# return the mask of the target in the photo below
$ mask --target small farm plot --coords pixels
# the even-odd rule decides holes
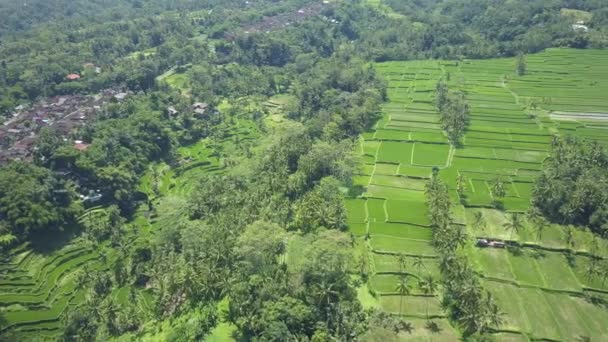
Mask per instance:
[[[557,252],[546,252],[536,259],[543,277],[550,288],[561,290],[574,291],[582,292],[582,287],[569,265],[565,255]]]
[[[536,289],[520,288],[506,283],[490,281],[485,281],[483,287],[490,291],[497,300],[500,307],[504,314],[503,322],[501,326],[502,329],[512,330],[527,333],[536,338],[541,338],[557,340],[563,340],[562,329],[557,323],[551,306],[547,301],[542,290]],[[565,299],[569,296],[564,295]]]
[[[390,236],[415,240],[431,241],[432,233],[431,228],[402,223],[382,222],[373,222],[369,224],[369,233],[373,235]]]
[[[415,143],[413,150],[413,156],[412,160],[414,165],[425,166],[431,166],[446,167],[448,160],[448,156],[450,152],[450,149],[448,145],[440,144],[435,144]]]
[[[397,274],[375,274],[370,280],[369,284],[374,291],[382,295],[394,294],[399,295],[398,286],[401,280],[401,275]],[[407,277],[406,283],[408,287],[412,289],[410,294],[419,294],[419,289],[417,289],[418,280],[414,277]]]
[[[403,254],[411,256],[435,256],[436,254],[430,241],[408,239],[406,238],[400,238],[392,236],[378,235],[371,235],[371,245],[373,250],[379,252],[399,254]]]
[[[395,187],[418,191],[423,191],[425,187],[426,181],[418,178],[405,177],[399,175],[393,176],[377,174],[371,178],[371,184],[383,186]]]
[[[438,279],[440,275],[438,259],[434,258],[423,258],[416,256],[402,256],[390,254],[376,254],[378,253],[372,255],[374,265],[374,269],[377,274],[387,273],[392,274],[406,272],[413,275],[418,278],[430,275],[437,279]]]
[[[392,222],[400,222],[426,226],[430,225],[430,222],[428,218],[428,210],[425,202],[417,200],[391,200],[393,199],[387,201],[387,206],[388,220]]]
[[[536,261],[536,257],[535,252],[529,249],[523,249],[518,253],[513,253],[507,252],[508,261],[511,266],[511,269],[517,282],[521,284],[542,287],[549,287],[540,271],[540,267]]]
[[[413,143],[401,142],[383,141],[380,146],[377,157],[378,162],[401,164],[411,164],[412,159],[412,155]]]
[[[385,200],[383,199],[372,198],[368,198],[366,202],[367,208],[367,214],[368,214],[367,218],[368,222],[372,223],[376,223],[385,222],[386,220]]]
[[[423,318],[427,316],[427,311],[429,316],[436,318],[437,317],[445,317],[445,314],[442,309],[439,300],[435,297],[412,295],[401,296],[399,295],[381,295],[379,298],[380,304],[383,310],[392,313]]]
[[[514,280],[515,278],[508,257],[508,252],[502,249],[494,248],[481,248],[475,250],[474,256],[476,262],[480,267],[485,277],[497,278],[507,280]]]

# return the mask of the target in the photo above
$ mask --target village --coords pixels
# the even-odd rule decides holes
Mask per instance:
[[[70,138],[70,134],[94,118],[104,105],[112,101],[122,101],[127,97],[128,93],[112,89],[108,89],[94,95],[63,95],[41,100],[29,106],[21,105],[15,108],[13,112],[0,128],[0,166],[12,160],[23,160],[28,161],[32,159],[32,155],[39,132],[43,127],[51,127],[66,141]],[[74,148],[83,151],[89,146],[81,140],[73,140]]]
[[[275,30],[287,27],[305,20],[313,16],[319,15],[322,11],[329,3],[329,1],[322,1],[305,6],[293,12],[282,13],[277,15],[264,17],[262,21],[247,25],[241,28],[242,32],[247,34],[260,33],[268,33]],[[233,39],[237,35],[233,33],[226,38]],[[330,19],[335,23],[337,22],[333,19]]]

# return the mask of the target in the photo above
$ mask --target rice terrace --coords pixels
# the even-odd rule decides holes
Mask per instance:
[[[608,1],[604,0],[65,0],[0,0],[0,342],[397,342],[401,341],[524,342],[608,342]]]
[[[388,82],[388,102],[382,106],[383,117],[373,129],[360,137],[361,173],[355,181],[366,190],[360,197],[347,200],[350,231],[367,245],[372,272],[368,285],[375,296],[370,305],[378,305],[385,311],[410,317],[422,328],[427,315],[436,318],[440,331],[433,340],[453,341],[455,333],[440,305],[441,296],[436,290],[431,293],[418,289],[416,283],[427,276],[440,277],[424,198],[425,184],[431,175],[431,168],[437,167],[439,176],[449,185],[450,197],[453,203],[452,218],[455,224],[465,226],[468,238],[464,252],[482,281],[482,286],[496,298],[504,317],[500,325],[491,328],[501,340],[517,341],[538,340],[573,341],[584,336],[600,341],[608,338],[608,309],[598,303],[608,299],[608,285],[606,276],[588,272],[594,260],[608,257],[606,241],[594,238],[592,233],[555,224],[545,228],[539,237],[537,226],[522,217],[529,206],[533,184],[548,153],[553,136],[566,134],[595,139],[608,145],[608,54],[604,51],[585,51],[562,49],[551,49],[528,57],[526,76],[515,76],[513,58],[485,60],[388,62],[375,65]],[[441,129],[440,118],[433,100],[436,85],[440,78],[447,79],[449,85],[463,92],[470,105],[470,124],[459,148],[451,147]],[[477,240],[507,241],[509,248],[479,247]],[[521,213],[522,223],[513,232],[504,227],[514,213]],[[409,294],[399,295],[400,274],[408,274]],[[504,197],[498,199],[493,189],[496,180],[504,184]],[[500,200],[504,210],[495,209],[493,203]]]

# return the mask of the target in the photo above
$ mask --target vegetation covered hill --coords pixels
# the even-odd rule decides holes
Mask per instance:
[[[4,152],[0,174],[0,341],[144,341],[239,340],[255,341],[540,340],[606,339],[607,262],[605,180],[608,103],[606,99],[608,7],[601,1],[391,1],[113,1],[0,3],[0,144]],[[74,97],[88,109],[70,106]]]

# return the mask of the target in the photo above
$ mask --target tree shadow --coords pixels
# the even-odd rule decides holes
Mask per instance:
[[[442,330],[436,322],[431,320],[428,320],[425,324],[425,328],[434,334],[439,334]]]
[[[531,255],[534,259],[541,259],[546,257],[546,253],[543,250],[537,249],[536,250],[535,249]]]
[[[492,206],[496,209],[499,210],[504,210],[504,203],[501,201],[497,200],[493,200],[492,202]]]
[[[30,247],[36,252],[42,254],[50,254],[64,247],[81,232],[81,227],[76,223],[71,223],[59,229],[52,229],[38,232],[30,238]]]
[[[356,185],[352,184],[348,189],[348,196],[351,197],[357,197],[361,195],[365,192],[365,187],[361,185]]]
[[[507,245],[507,250],[511,255],[516,256],[521,256],[523,255],[523,251],[521,247],[509,245],[508,247]]]

